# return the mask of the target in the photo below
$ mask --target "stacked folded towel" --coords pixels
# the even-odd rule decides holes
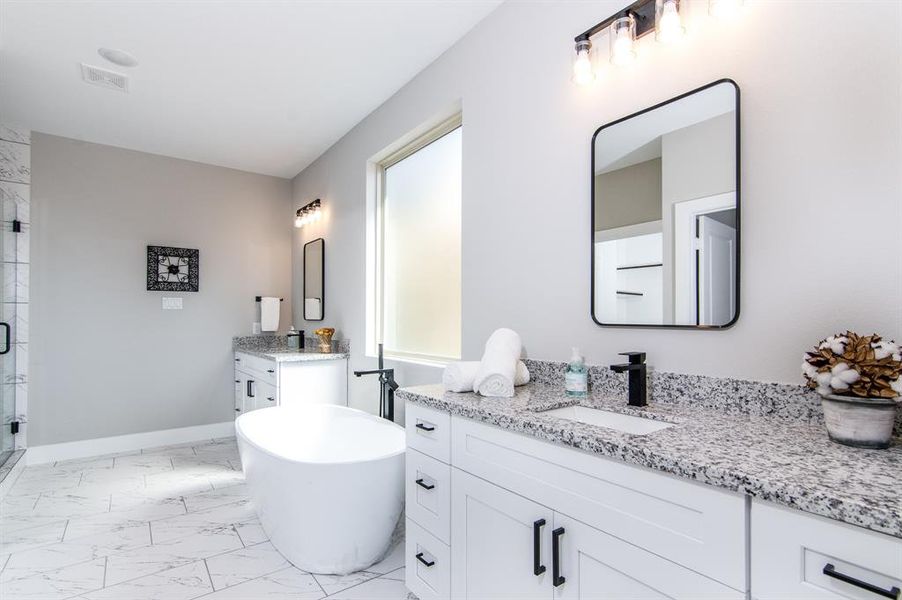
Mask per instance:
[[[528,383],[530,376],[526,366],[520,359],[522,346],[520,336],[511,329],[498,329],[490,337],[486,344],[483,356],[481,361],[466,361],[451,363],[446,367],[442,377],[445,390],[457,392],[475,391],[483,396],[510,397],[514,396],[514,387]]]

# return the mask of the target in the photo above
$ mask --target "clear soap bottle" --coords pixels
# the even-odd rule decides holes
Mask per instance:
[[[574,347],[572,353],[565,375],[565,390],[567,396],[576,397],[583,397],[587,396],[588,382],[588,371],[586,367],[584,359],[579,353],[579,349]]]

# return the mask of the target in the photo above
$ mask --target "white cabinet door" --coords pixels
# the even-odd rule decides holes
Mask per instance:
[[[451,597],[478,600],[507,598],[552,600],[551,578],[550,529],[552,523],[552,511],[538,504],[456,469],[452,469]],[[535,533],[539,539],[538,552],[534,552]]]
[[[252,394],[255,383],[254,377],[243,371],[238,371],[236,374],[237,385],[236,394],[236,416],[250,411],[255,408],[252,395],[249,395],[249,390]]]
[[[715,600],[745,599],[745,594],[568,517],[555,513],[552,534],[560,560],[549,567],[556,584],[554,588],[555,598],[561,600],[609,600],[708,599]]]

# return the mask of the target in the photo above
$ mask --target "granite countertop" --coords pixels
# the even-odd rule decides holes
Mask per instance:
[[[758,498],[902,538],[902,446],[898,441],[887,450],[869,450],[846,447],[829,441],[822,424],[759,415],[730,413],[713,408],[654,402],[643,408],[628,407],[626,398],[594,391],[587,399],[567,398],[560,385],[533,383],[517,388],[514,398],[489,398],[470,393],[445,392],[440,384],[404,388],[398,392],[398,398],[542,439]],[[634,435],[541,414],[542,411],[576,404],[670,422],[676,426],[645,435]]]
[[[347,359],[350,355],[346,352],[337,352],[323,353],[316,348],[292,349],[287,348],[265,349],[245,349],[236,347],[235,351],[251,355],[281,363],[326,360]]]

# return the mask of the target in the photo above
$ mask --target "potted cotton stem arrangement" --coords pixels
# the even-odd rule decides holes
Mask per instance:
[[[902,349],[893,341],[885,341],[878,335],[862,336],[849,331],[823,339],[813,350],[806,353],[802,365],[802,370],[808,386],[821,394],[827,431],[831,440],[846,445],[867,448],[886,448],[890,445],[899,397],[902,393]]]

